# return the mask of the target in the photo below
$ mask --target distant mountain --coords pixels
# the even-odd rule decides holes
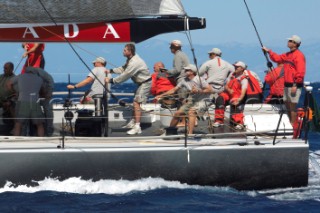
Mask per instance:
[[[78,82],[84,79],[87,75],[92,67],[92,61],[98,56],[104,56],[108,62],[107,68],[111,68],[125,64],[125,59],[122,54],[124,44],[103,44],[97,43],[91,44],[73,44],[77,51],[88,66],[87,68],[66,43],[46,43],[45,55],[46,65],[45,69],[52,74],[56,82],[67,82],[69,73],[71,77],[71,81]],[[198,45],[196,40],[193,46],[198,66],[205,62],[208,58],[207,52],[214,47],[220,48],[223,51],[222,58],[232,63],[238,60],[241,60],[248,64],[249,69],[256,72],[262,79],[264,76],[264,72],[267,68],[265,58],[261,50],[259,43],[255,41],[251,44],[235,43],[224,43],[210,42],[206,45]],[[162,40],[154,38],[138,44],[137,45],[137,52],[146,62],[151,72],[153,72],[153,64],[158,61],[163,61],[168,69],[172,68],[173,54],[170,52],[169,45],[170,40]],[[320,42],[313,42],[309,41],[302,44],[301,49],[305,54],[307,62],[307,69],[306,80],[311,82],[320,81]],[[3,64],[8,61],[12,61],[15,65],[16,73],[19,74],[26,59],[20,59],[23,52],[20,43],[1,43],[0,48],[3,50],[0,59],[0,63]],[[283,42],[275,41],[272,46],[267,46],[280,54],[289,50]],[[190,46],[187,42],[183,41],[183,51],[187,53],[192,63],[194,63]]]
[[[248,69],[255,71],[262,79],[264,76],[264,71],[267,70],[266,61],[265,57],[263,54],[259,45],[235,43],[231,43],[217,44],[214,43],[206,45],[194,45],[195,53],[197,60],[199,66],[207,60],[208,60],[208,54],[206,53],[214,47],[218,47],[223,51],[222,58],[232,63],[238,60],[244,61],[248,65]],[[148,64],[151,71],[153,70],[153,63],[157,61],[163,61],[168,68],[172,67],[173,56],[169,49],[169,44],[167,41],[155,40],[149,40],[137,45],[137,52]],[[312,81],[310,82],[320,81],[320,43],[310,44],[302,45],[301,48],[306,57],[307,63],[307,68],[306,81]],[[276,52],[281,53],[288,51],[288,49],[285,44],[281,45],[267,46]],[[194,63],[189,44],[185,44],[182,49],[189,57],[192,63]]]

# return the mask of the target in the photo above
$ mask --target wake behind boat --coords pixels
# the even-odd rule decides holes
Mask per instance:
[[[186,127],[179,127],[176,132],[170,132],[169,123],[176,109],[153,103],[142,105],[142,135],[129,137],[126,133],[128,129],[122,128],[132,112],[132,106],[128,104],[105,104],[103,97],[97,97],[96,105],[82,104],[74,100],[70,102],[70,94],[67,101],[53,101],[54,123],[54,131],[51,137],[10,136],[10,129],[7,124],[2,123],[0,142],[0,184],[4,185],[7,180],[15,184],[28,184],[49,177],[64,179],[77,176],[87,179],[124,179],[133,180],[148,177],[160,177],[166,180],[177,180],[183,183],[204,185],[229,186],[239,189],[260,189],[284,187],[299,187],[308,185],[309,147],[307,139],[308,128],[306,119],[302,128],[293,129],[282,105],[260,104],[246,104],[245,109],[245,129],[240,131],[229,125],[230,111],[227,107],[225,125],[218,128],[212,128],[215,105],[211,105],[207,113],[197,118],[198,122],[193,135],[186,134]],[[139,42],[161,33],[205,28],[205,19],[187,17],[179,1],[140,1],[139,7],[130,1],[122,1],[124,11],[110,11],[110,17],[102,16],[90,21],[90,18],[105,12],[90,14],[86,17],[73,17],[82,9],[77,7],[66,12],[54,10],[59,2],[52,4],[44,0],[46,11],[37,2],[27,1],[31,5],[39,5],[30,8],[28,22],[17,15],[13,21],[5,16],[1,16],[0,41],[85,42],[89,41],[100,42]],[[17,5],[7,3],[4,12],[0,11],[0,14],[13,13],[18,14],[22,6],[20,1],[14,1]],[[118,1],[96,1],[104,3],[106,8],[119,3]],[[90,29],[89,32],[96,32],[92,38],[84,29]],[[141,5],[147,5],[149,9],[145,10]],[[293,138],[294,133],[302,137]],[[311,93],[312,88],[308,87],[307,92]],[[82,26],[83,22],[93,22],[93,24],[86,23]],[[128,16],[121,16],[121,14],[131,14]],[[31,15],[39,13],[39,17]],[[153,15],[157,18],[147,18]],[[49,14],[53,15],[50,19]]]

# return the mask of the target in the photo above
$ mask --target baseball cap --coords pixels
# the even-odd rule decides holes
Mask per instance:
[[[233,64],[233,65],[238,67],[242,67],[242,68],[246,69],[246,67],[247,67],[245,63],[241,61],[238,61]]]
[[[207,53],[210,54],[212,53],[217,55],[221,55],[222,53],[222,51],[218,48],[213,48],[212,50]]]
[[[105,64],[106,62],[106,60],[102,57],[98,57],[91,63],[101,62],[99,63]]]
[[[179,40],[173,40],[173,42],[172,40],[170,44],[176,46],[182,46],[182,42]]]
[[[298,44],[302,43],[301,42],[301,38],[300,37],[296,35],[293,35],[289,38],[286,39],[291,40]]]
[[[184,70],[190,70],[194,72],[195,74],[197,71],[197,69],[195,65],[191,64],[187,65],[189,66],[184,67]]]

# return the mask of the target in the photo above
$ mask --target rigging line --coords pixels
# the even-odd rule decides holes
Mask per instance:
[[[86,67],[89,71],[95,78],[111,96],[113,98],[118,101],[120,105],[122,104],[126,104],[123,101],[123,100],[118,99],[107,87],[106,85],[102,83],[92,71],[89,67],[81,57],[77,51],[75,49],[69,40],[65,37],[64,38],[65,40],[77,56],[79,59]],[[51,15],[44,5],[41,0],[39,0],[39,2],[50,18],[55,25],[58,26],[56,22]]]
[[[250,11],[248,6],[246,2],[246,0],[244,0],[244,3],[246,7],[247,11],[253,26],[255,30],[257,36],[260,43],[261,47],[263,47],[263,44],[259,34],[256,26],[254,22]],[[271,62],[268,57],[267,53],[264,50],[263,53],[267,61],[267,67],[271,70],[273,70],[273,66]]]
[[[14,70],[13,73],[15,73],[18,68],[19,67],[21,63],[24,58],[22,56],[18,64]]]

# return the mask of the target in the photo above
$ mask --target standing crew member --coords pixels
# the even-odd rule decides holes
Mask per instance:
[[[288,40],[287,46],[290,50],[290,51],[279,55],[266,47],[261,48],[265,51],[269,53],[271,60],[277,63],[284,63],[284,94],[283,99],[285,103],[286,107],[289,112],[288,115],[292,125],[296,119],[296,107],[300,97],[306,70],[306,62],[304,54],[299,50],[301,43],[301,38],[296,35],[292,35]]]
[[[22,57],[24,58],[27,57],[25,64],[22,69],[21,74],[24,74],[25,72],[25,68],[29,66],[34,67],[40,68],[44,69],[45,64],[45,60],[43,54],[43,52],[45,48],[45,44],[43,43],[23,43],[22,46],[25,50]]]
[[[174,77],[175,81],[176,84],[180,83],[186,77],[186,73],[184,69],[184,67],[188,66],[190,64],[188,56],[182,51],[182,42],[179,40],[172,40],[170,44],[170,49],[172,54],[173,53],[174,54],[173,65],[173,69],[166,71],[170,75],[168,76]],[[180,101],[183,101],[188,95],[188,91],[183,87],[177,91]],[[182,118],[180,124],[177,125],[179,126],[185,126],[185,120],[186,119]]]
[[[150,92],[152,80],[151,75],[146,64],[136,53],[135,44],[126,44],[123,51],[123,56],[127,58],[126,62],[123,66],[116,68],[108,70],[109,73],[115,73],[120,75],[114,78],[106,78],[105,81],[109,83],[116,84],[124,82],[130,78],[134,83],[139,86],[135,92],[133,104],[134,109],[133,112],[133,117],[128,124],[123,127],[132,129],[126,132],[130,135],[140,134],[142,133],[140,125],[141,115],[142,114],[140,105],[143,103],[146,103],[148,96]]]
[[[206,81],[212,86],[214,93],[214,97],[216,98],[217,97],[219,93],[223,92],[225,81],[229,75],[229,74],[234,72],[234,66],[229,63],[221,58],[222,52],[219,48],[213,48],[212,50],[208,52],[210,60],[209,60],[202,65],[199,70],[199,75],[201,76],[205,76]]]

